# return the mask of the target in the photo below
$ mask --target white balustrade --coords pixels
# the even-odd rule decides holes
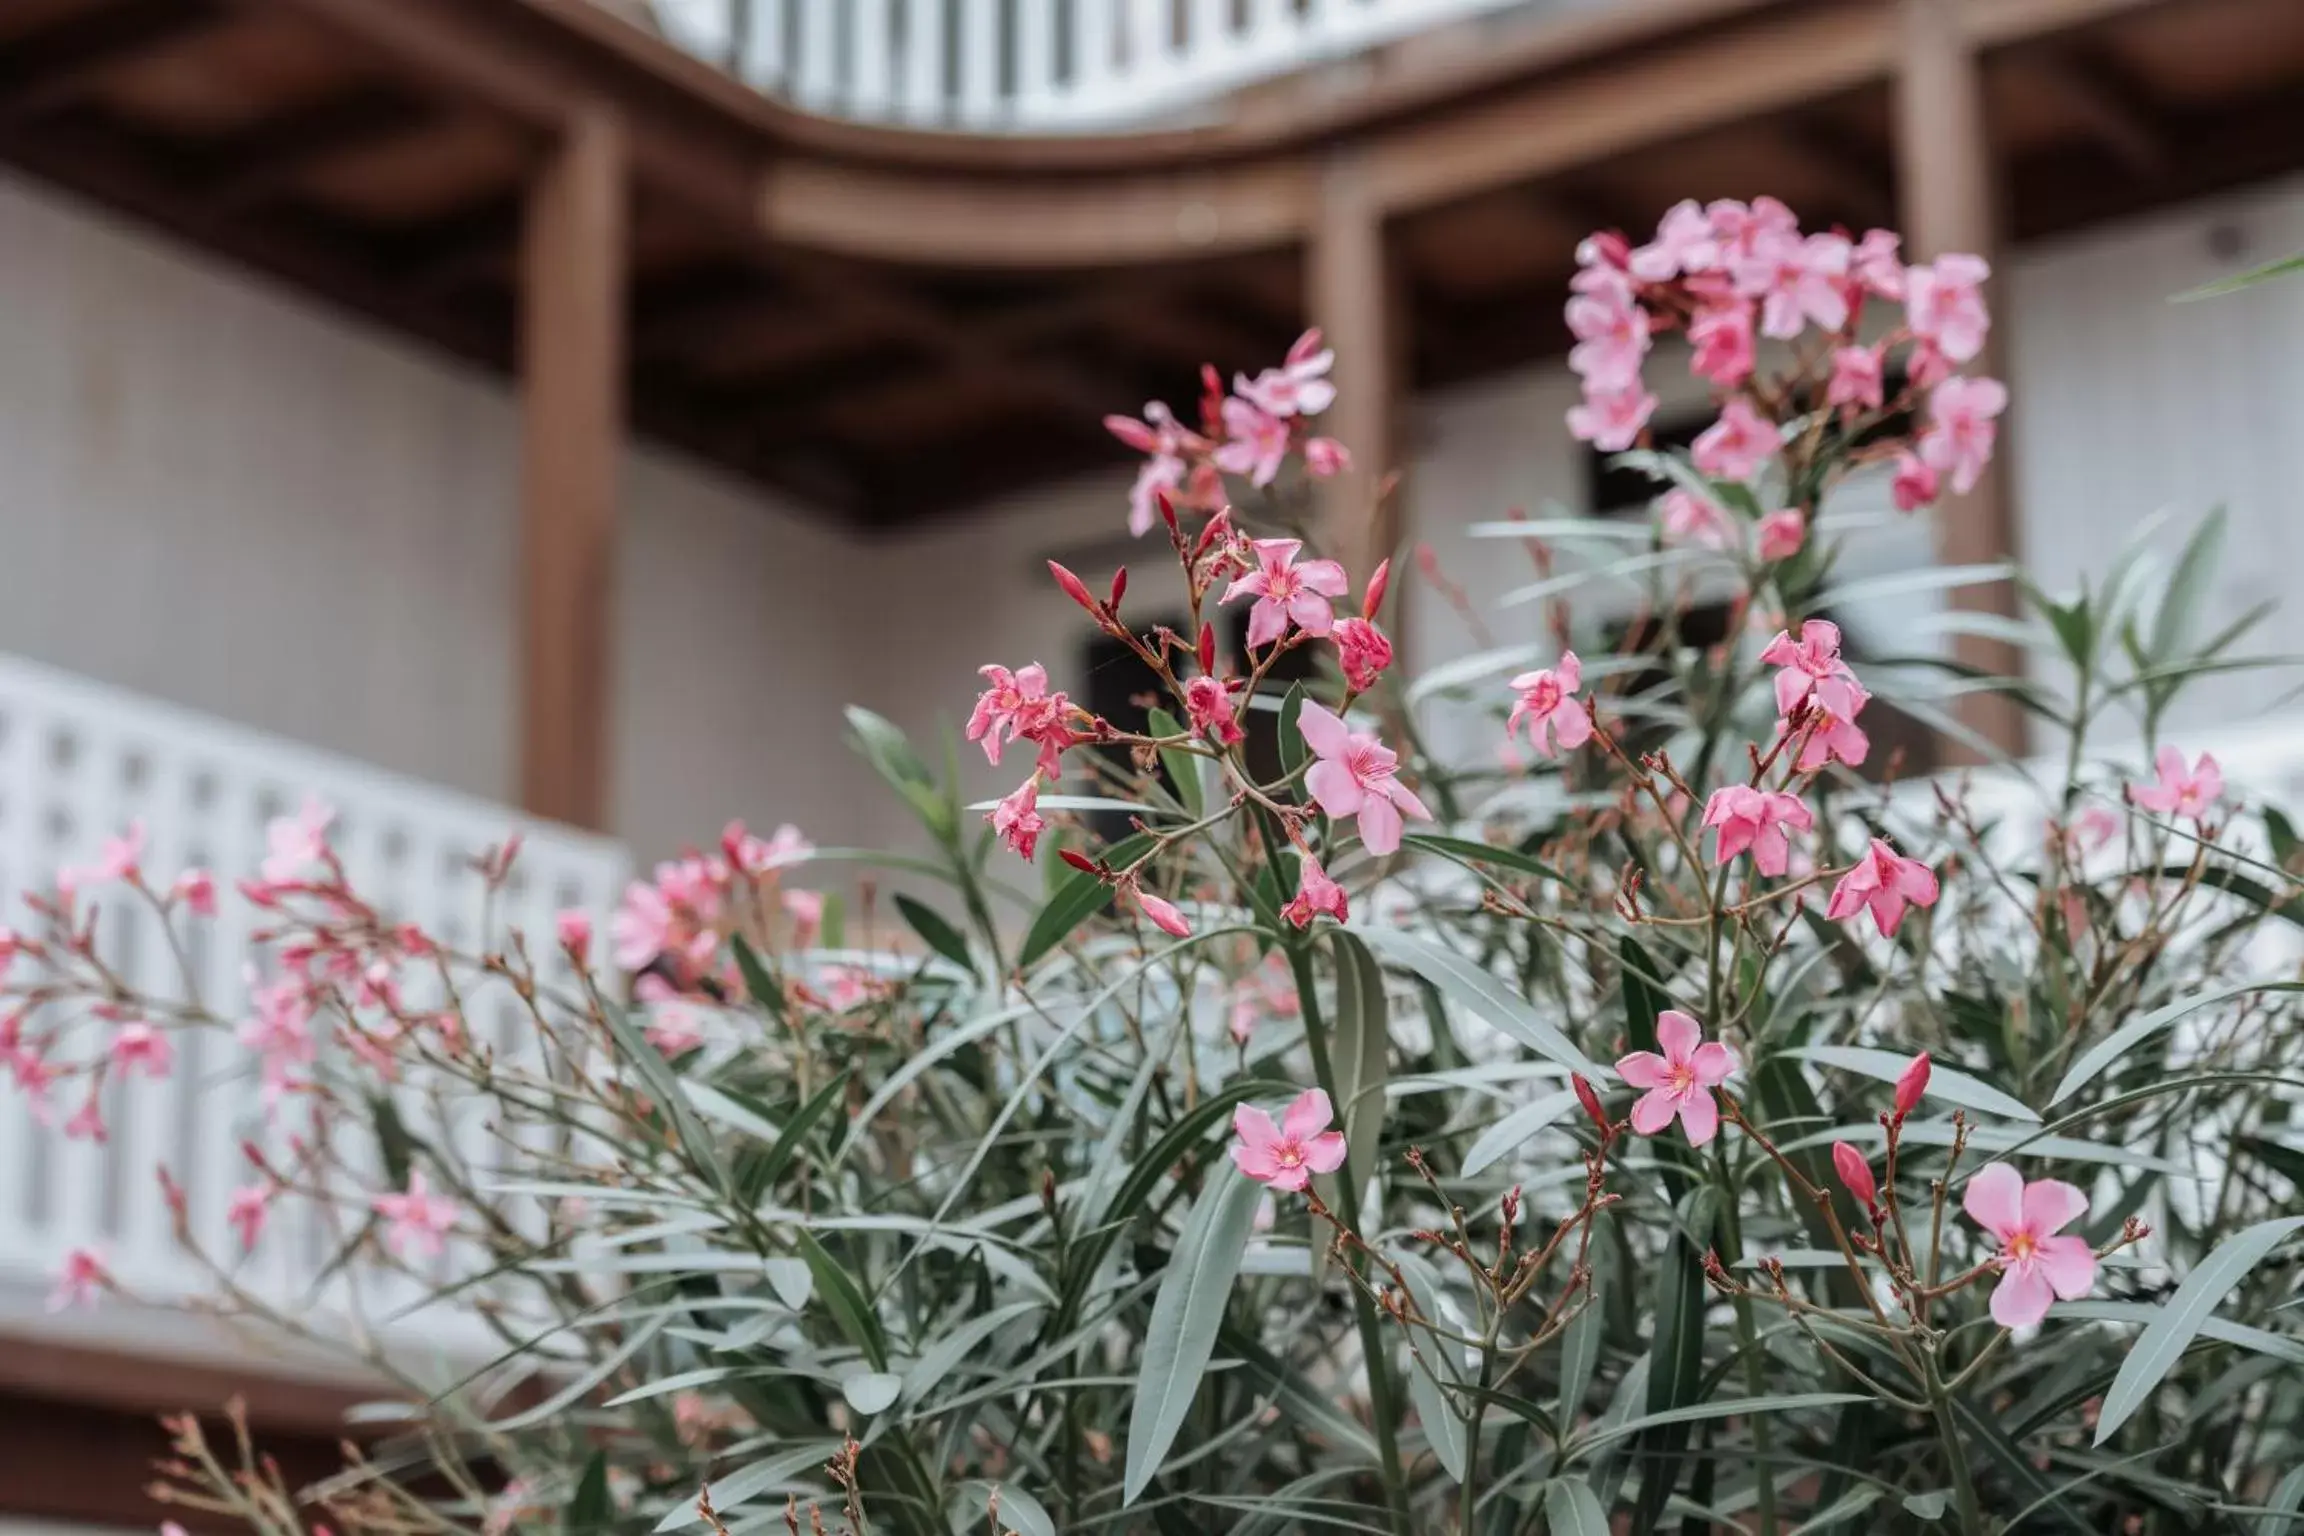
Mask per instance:
[[[22,893],[52,889],[59,866],[91,864],[103,840],[140,819],[150,836],[143,867],[157,886],[194,864],[213,870],[219,886],[219,915],[191,921],[185,961],[201,999],[221,1018],[240,1019],[249,1001],[243,966],[263,917],[230,884],[263,861],[267,823],[313,797],[336,809],[333,841],[353,883],[392,918],[414,923],[451,944],[477,946],[515,928],[542,940],[530,952],[551,955],[555,913],[567,907],[594,912],[602,933],[629,866],[621,845],[22,661],[0,657],[0,922],[37,932]],[[220,1033],[179,1034],[173,1071],[161,1079],[115,1074],[104,1092],[110,1140],[66,1139],[60,1128],[78,1101],[60,1092],[49,1126],[34,1117],[26,1096],[0,1074],[0,1312],[24,1322],[70,1249],[93,1247],[131,1291],[165,1301],[210,1288],[183,1259],[154,1170],[166,1164],[185,1188],[192,1229],[207,1252],[228,1258],[240,1251],[225,1218],[233,1189],[252,1180],[239,1148],[244,1135],[266,1142],[261,1088],[250,1053]],[[282,1200],[238,1279],[266,1298],[317,1316],[348,1309],[356,1286],[362,1313],[374,1317],[415,1299],[412,1285],[361,1265],[321,1276],[342,1235],[311,1202]],[[100,953],[118,958],[125,980],[159,995],[177,994],[180,974],[155,913],[114,892],[90,892],[103,911]],[[516,830],[524,837],[519,863],[480,933],[484,889],[469,861]],[[488,1146],[479,1118],[443,1127],[405,1086],[401,1105],[419,1136],[451,1136],[470,1155]],[[508,1061],[523,1054],[511,998],[485,1004],[469,1022]],[[471,1342],[469,1319],[445,1330],[426,1317],[410,1330],[428,1348]],[[359,1157],[365,1142],[340,1142]]]
[[[1123,129],[1185,118],[1229,92],[1264,79],[1369,49],[1436,25],[1521,6],[1582,7],[1607,0],[655,0],[659,22],[672,41],[729,67],[760,89],[815,112],[861,120],[982,132],[1066,133]]]

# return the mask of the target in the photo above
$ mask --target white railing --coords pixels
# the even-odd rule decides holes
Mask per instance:
[[[22,892],[51,889],[59,866],[90,863],[104,838],[141,819],[151,839],[142,865],[158,883],[195,864],[215,871],[220,913],[195,924],[185,960],[202,1001],[223,1018],[238,1018],[248,999],[243,966],[262,915],[228,886],[262,862],[267,823],[315,796],[336,810],[333,840],[353,884],[394,918],[415,923],[451,944],[477,943],[483,887],[469,860],[517,830],[524,842],[514,876],[497,899],[493,928],[550,936],[556,911],[574,906],[605,916],[621,889],[629,863],[620,844],[524,818],[512,811],[7,657],[0,661],[0,921],[35,932]],[[225,1216],[232,1189],[249,1180],[239,1144],[264,1126],[252,1055],[225,1037],[186,1035],[166,1078],[116,1077],[106,1087],[108,1142],[69,1138],[35,1120],[24,1094],[0,1081],[0,1310],[22,1324],[70,1249],[94,1248],[133,1293],[166,1301],[209,1288],[184,1263],[154,1169],[166,1164],[183,1184],[195,1236],[210,1254],[237,1254]],[[379,1276],[340,1272],[314,1287],[332,1240],[309,1202],[282,1200],[239,1280],[273,1301],[326,1310],[357,1283],[364,1311],[405,1301]],[[134,985],[166,996],[181,984],[155,915],[117,899],[106,903],[100,945]],[[519,1039],[508,999],[503,1014],[470,1021],[516,1058]],[[485,1127],[422,1127],[417,1133],[486,1139]]]
[[[1603,0],[653,0],[659,23],[675,43],[731,70],[763,91],[819,113],[865,121],[982,131],[1065,132],[1134,127],[1171,119],[1248,84],[1369,49],[1442,23],[1521,6],[1569,8]]]

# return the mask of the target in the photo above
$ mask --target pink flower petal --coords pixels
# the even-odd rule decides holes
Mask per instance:
[[[1340,1131],[1328,1131],[1312,1138],[1305,1145],[1305,1161],[1313,1171],[1324,1174],[1334,1172],[1344,1163],[1347,1149],[1345,1138]]]
[[[1312,765],[1306,776],[1307,790],[1321,809],[1331,816],[1341,818],[1359,814],[1367,797],[1359,782],[1352,774],[1348,765],[1339,758],[1323,757]]]
[[[1667,1061],[1676,1063],[1688,1060],[1701,1040],[1701,1028],[1694,1018],[1678,1009],[1668,1009],[1658,1013],[1656,1031],[1660,1048]]]
[[[2073,1185],[2059,1180],[2043,1179],[2028,1183],[2023,1190],[2021,1206],[2024,1223],[2040,1238],[2056,1233],[2086,1213],[2090,1202],[2084,1193]]]
[[[1658,1086],[1645,1094],[1634,1103],[1630,1118],[1634,1130],[1641,1135],[1655,1135],[1670,1124],[1680,1107],[1677,1100],[1670,1090]]]
[[[1313,1087],[1300,1094],[1285,1110],[1280,1125],[1280,1134],[1284,1140],[1302,1142],[1310,1139],[1325,1130],[1332,1123],[1333,1113],[1331,1101],[1323,1090]]]
[[[1363,843],[1372,854],[1387,855],[1398,850],[1403,832],[1403,821],[1399,810],[1391,799],[1379,794],[1370,794],[1363,798],[1359,813],[1359,831]]]
[[[1341,717],[1320,704],[1307,700],[1301,707],[1298,721],[1299,729],[1309,749],[1316,755],[1326,758],[1338,757],[1349,751],[1349,731]]]
[[[2094,1286],[2098,1262],[2086,1240],[2076,1235],[2067,1234],[2045,1238],[2039,1243],[2038,1267],[2058,1296],[2066,1300],[2075,1300],[2086,1296]]]
[[[2049,1280],[2034,1267],[2025,1267],[2008,1271],[1993,1291],[1989,1308],[1993,1318],[2004,1327],[2015,1328],[2035,1326],[2044,1319],[2054,1296]]]
[[[1689,1059],[1699,1084],[1708,1088],[1719,1085],[1735,1072],[1738,1063],[1735,1054],[1721,1042],[1713,1041],[1700,1044]]]
[[[1719,1121],[1718,1105],[1709,1092],[1699,1091],[1686,1097],[1679,1106],[1680,1121],[1691,1145],[1699,1147],[1708,1144],[1717,1132]]]
[[[1619,1059],[1616,1065],[1617,1075],[1629,1086],[1644,1089],[1659,1087],[1669,1066],[1662,1057],[1652,1052],[1641,1051],[1631,1053]]]
[[[2005,1163],[1992,1163],[1980,1170],[1968,1181],[1963,1196],[1963,1208],[1972,1220],[2004,1242],[2023,1225],[2024,1180],[2013,1167]]]

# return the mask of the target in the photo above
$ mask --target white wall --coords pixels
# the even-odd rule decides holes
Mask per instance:
[[[506,800],[514,789],[517,416],[503,382],[453,365],[31,183],[0,177],[0,538],[0,648],[469,792]],[[713,834],[727,814],[800,822],[822,839],[845,842],[861,830],[836,733],[858,608],[844,580],[856,556],[850,543],[684,461],[643,449],[630,456],[617,596],[613,825],[644,858]]]

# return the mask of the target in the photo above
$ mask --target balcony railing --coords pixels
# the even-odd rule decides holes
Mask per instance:
[[[1136,127],[1174,119],[1247,84],[1369,49],[1439,24],[1522,5],[1592,4],[1598,0],[655,0],[655,14],[671,39],[772,94],[815,112],[865,121],[980,131],[1063,132]]]
[[[267,823],[314,796],[336,810],[333,840],[352,882],[388,913],[457,945],[478,944],[483,886],[469,861],[516,830],[524,835],[515,875],[495,901],[490,938],[509,928],[549,936],[556,910],[573,906],[606,915],[622,886],[628,862],[620,844],[525,820],[515,812],[10,658],[0,661],[0,915],[19,931],[36,931],[20,893],[51,888],[60,865],[90,863],[104,838],[141,819],[151,839],[142,865],[161,883],[194,864],[214,870],[220,887],[262,862]],[[251,1053],[219,1033],[183,1035],[167,1077],[115,1074],[104,1090],[108,1141],[69,1137],[35,1119],[24,1094],[0,1082],[0,1309],[21,1321],[70,1249],[94,1248],[129,1291],[165,1301],[210,1288],[183,1260],[155,1170],[167,1165],[184,1186],[193,1232],[209,1254],[238,1254],[225,1217],[233,1188],[249,1180],[240,1142],[263,1131],[262,1097]],[[280,1201],[261,1243],[234,1278],[268,1300],[311,1314],[345,1310],[357,1287],[361,1312],[374,1317],[415,1299],[410,1283],[357,1265],[322,1273],[342,1235],[322,1230],[314,1202]],[[244,964],[263,915],[225,888],[216,918],[193,922],[184,964],[203,1003],[226,1020],[241,1017],[249,996]],[[115,894],[103,902],[99,946],[135,988],[173,996],[180,974],[155,913]],[[521,1055],[509,999],[503,1016],[473,1019],[501,1051]],[[420,1323],[427,1348],[458,1343],[428,1318]],[[450,1128],[485,1142],[483,1126]]]

